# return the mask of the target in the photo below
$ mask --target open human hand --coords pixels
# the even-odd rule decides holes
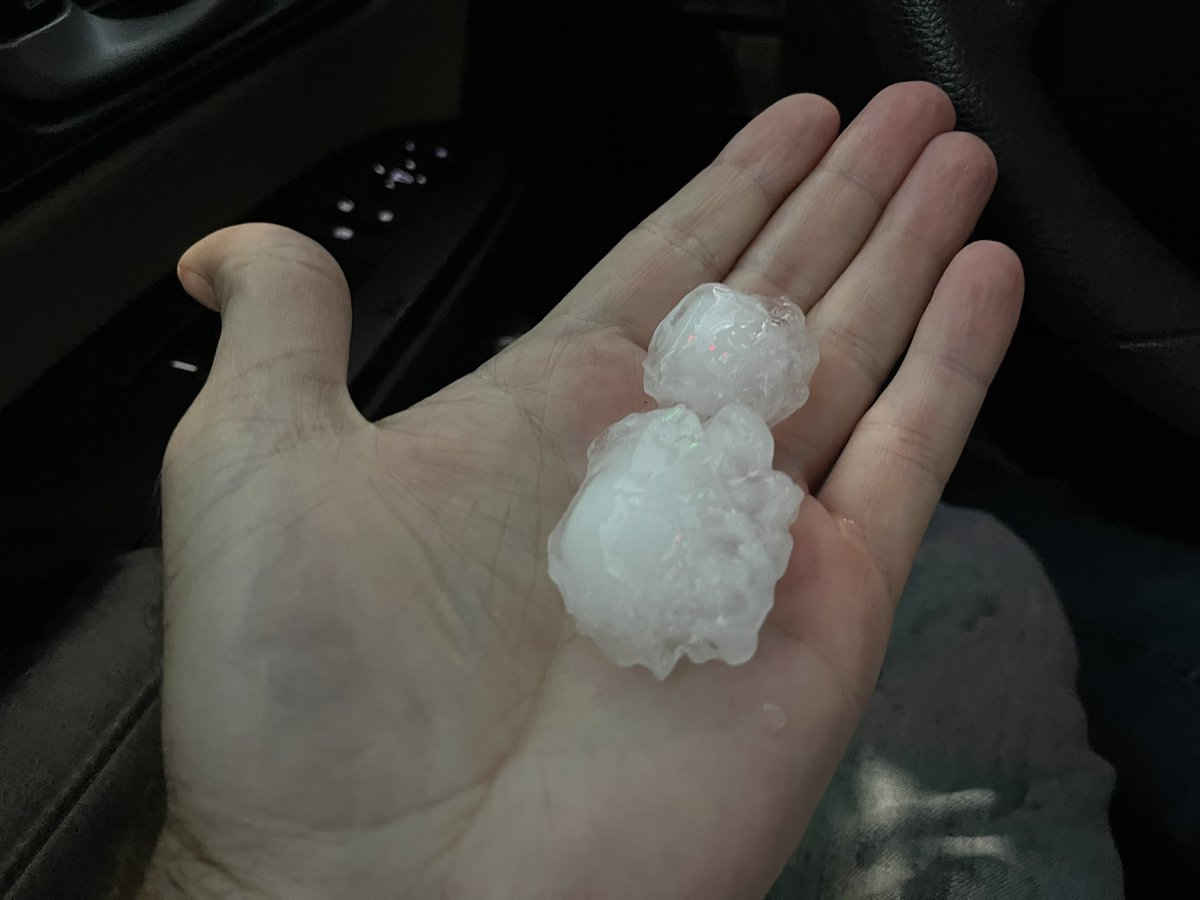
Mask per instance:
[[[172,437],[163,470],[166,625],[163,720],[170,811],[145,890],[146,896],[314,898],[759,898],[802,834],[873,687],[896,604],[924,530],[1015,327],[1023,288],[1020,264],[1008,248],[984,241],[962,248],[993,185],[996,164],[983,142],[953,128],[952,104],[936,87],[912,82],[885,89],[839,137],[835,108],[811,94],[785,98],[750,123],[709,167],[629,235],[531,332],[477,371],[407,411],[373,424],[357,413],[345,388],[351,305],[341,272],[318,245],[276,226],[246,225],[211,235],[184,255],[179,274],[189,293],[222,313],[222,336],[210,379]],[[642,668],[618,669],[575,631],[547,574],[546,540],[583,476],[587,444],[619,417],[653,406],[643,392],[641,362],[653,328],[688,290],[706,280],[791,298],[806,310],[823,355],[807,406],[776,428],[777,464],[809,491],[793,529],[795,548],[754,659],[742,666],[680,664],[664,683]]]

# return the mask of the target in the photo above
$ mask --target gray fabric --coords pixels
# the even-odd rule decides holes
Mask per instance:
[[[990,515],[942,506],[934,518],[898,611],[887,658],[869,709],[802,842],[770,893],[767,900],[862,898],[868,900],[1111,900],[1122,896],[1120,862],[1108,828],[1107,810],[1113,779],[1111,767],[1089,749],[1083,712],[1075,691],[1076,658],[1073,641],[1052,587],[1030,549]]]

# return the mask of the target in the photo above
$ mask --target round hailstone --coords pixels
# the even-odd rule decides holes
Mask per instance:
[[[809,382],[820,358],[815,339],[806,331],[804,312],[789,300],[744,294],[719,283],[702,284],[686,296],[655,331],[644,364],[644,390],[662,406],[684,404],[706,419],[728,404],[737,403],[754,409],[768,424],[777,423],[801,407],[809,397]]]
[[[662,680],[684,654],[696,664],[717,658],[731,665],[747,662],[756,650],[759,630],[773,603],[775,585],[786,568],[792,548],[789,526],[795,519],[803,493],[788,476],[772,471],[773,437],[760,415],[745,406],[727,405],[706,422],[684,406],[627,416],[599,437],[589,450],[587,477],[549,541],[549,571],[581,633],[591,637],[608,657],[621,666],[644,665]]]

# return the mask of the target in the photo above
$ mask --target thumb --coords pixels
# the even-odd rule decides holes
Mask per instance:
[[[339,266],[321,246],[294,231],[275,225],[250,224],[227,228],[210,235],[191,247],[179,261],[178,273],[181,284],[192,297],[221,314],[221,335],[206,392],[222,395],[236,388],[240,393],[250,392],[271,403],[319,402],[333,386],[345,394],[351,319],[349,290]]]

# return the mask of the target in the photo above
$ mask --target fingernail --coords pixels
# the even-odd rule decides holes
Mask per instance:
[[[209,281],[194,270],[179,266],[177,270],[177,276],[184,290],[193,298],[204,305],[214,310],[219,310],[214,290]]]

